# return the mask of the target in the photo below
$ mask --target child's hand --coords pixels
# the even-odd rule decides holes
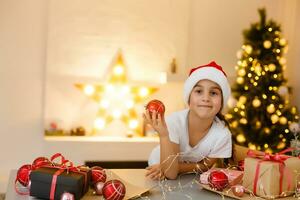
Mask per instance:
[[[166,124],[164,119],[159,113],[155,112],[156,111],[150,113],[148,109],[147,109],[143,116],[146,122],[150,124],[158,133],[160,137],[164,136],[168,136],[168,133]]]
[[[152,180],[159,180],[163,178],[164,178],[164,177],[161,170],[160,164],[154,164],[156,165],[152,165],[146,168],[147,172],[146,173],[146,177],[151,179]]]

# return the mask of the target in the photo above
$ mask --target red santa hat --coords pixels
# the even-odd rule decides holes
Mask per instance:
[[[185,82],[184,85],[184,89],[183,93],[184,98],[184,102],[188,105],[189,99],[190,94],[195,85],[201,80],[207,79],[212,81],[218,84],[220,87],[222,91],[223,99],[223,104],[226,105],[227,101],[228,100],[231,93],[231,90],[230,85],[228,81],[226,73],[223,71],[222,67],[217,64],[213,61],[208,64],[191,69],[189,76]]]

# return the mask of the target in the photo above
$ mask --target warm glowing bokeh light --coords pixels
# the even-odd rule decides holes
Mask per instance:
[[[137,114],[134,109],[135,105],[143,101],[158,89],[153,87],[130,85],[127,80],[126,67],[124,63],[123,58],[121,54],[119,54],[115,62],[113,63],[110,74],[108,74],[108,79],[107,83],[94,85],[88,84],[75,84],[76,87],[82,91],[88,96],[94,100],[99,104],[99,109],[97,115],[97,117],[94,122],[94,130],[101,130],[105,128],[111,121],[116,120],[121,120],[127,125],[129,129],[133,130],[137,130],[141,126],[137,118]]]

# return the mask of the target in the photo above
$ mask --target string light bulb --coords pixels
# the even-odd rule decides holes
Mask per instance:
[[[113,73],[118,76],[119,76],[123,75],[124,71],[124,67],[121,65],[116,65],[113,69]]]
[[[279,40],[279,44],[282,46],[285,46],[286,44],[286,39],[282,38]]]
[[[244,82],[244,78],[242,77],[237,77],[237,80],[236,80],[238,84],[243,84]]]
[[[149,91],[148,88],[142,87],[141,89],[140,87],[139,94],[141,97],[145,97],[149,95]]]
[[[261,105],[261,101],[256,97],[255,98],[252,102],[252,105],[255,107],[259,107]]]
[[[242,68],[243,69],[239,69],[238,71],[238,75],[241,76],[241,77],[246,75],[246,70]]]
[[[283,142],[281,142],[277,145],[277,149],[282,149],[287,145]]]
[[[132,129],[136,129],[138,126],[138,120],[134,119],[131,119],[129,122],[129,127]]]
[[[282,65],[285,65],[286,63],[286,59],[282,57],[282,58],[279,59],[279,63]]]
[[[238,126],[238,122],[237,121],[233,121],[230,125],[232,126],[230,127],[236,128]]]
[[[274,104],[271,104],[267,106],[267,112],[270,113],[274,113],[275,112],[275,108]]]
[[[261,128],[261,122],[260,121],[256,121],[256,123],[255,124],[257,129]]]
[[[295,115],[297,112],[297,108],[293,106],[291,109],[291,113]]]
[[[242,124],[247,124],[248,122],[246,118],[242,118],[238,121]]]
[[[269,49],[272,45],[271,41],[267,40],[266,39],[263,43],[264,48]]]
[[[245,134],[238,134],[236,138],[239,143],[244,143],[246,140],[245,136],[243,135]]]
[[[263,99],[267,99],[267,95],[265,94],[262,95]]]
[[[264,133],[268,135],[271,133],[271,130],[267,127],[264,128]]]
[[[95,88],[91,85],[86,85],[84,88],[84,93],[89,96],[93,95],[95,91]]]
[[[287,118],[282,116],[282,117],[279,118],[279,120],[280,124],[284,125],[287,124]]]
[[[276,65],[272,63],[268,65],[268,69],[272,72],[274,72],[276,69]]]
[[[251,54],[253,49],[251,45],[243,45],[243,47],[247,54]]]
[[[271,116],[271,120],[273,124],[277,123],[279,119],[278,115],[274,114],[272,115]]]
[[[105,126],[105,120],[101,118],[97,118],[94,122],[94,127],[99,130],[103,129]]]
[[[250,143],[248,143],[248,145],[249,149],[254,150],[256,150],[256,146],[254,144]]]

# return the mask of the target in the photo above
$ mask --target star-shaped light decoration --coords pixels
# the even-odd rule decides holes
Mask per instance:
[[[108,124],[114,120],[120,120],[124,122],[131,131],[137,132],[139,125],[138,116],[134,108],[136,104],[141,102],[158,89],[154,87],[142,86],[136,86],[128,84],[127,73],[127,69],[125,64],[121,53],[118,53],[117,58],[110,69],[107,82],[100,84],[75,84],[76,87],[82,91],[89,97],[99,103],[99,109],[96,118],[94,122],[94,130],[101,130],[105,128]]]

